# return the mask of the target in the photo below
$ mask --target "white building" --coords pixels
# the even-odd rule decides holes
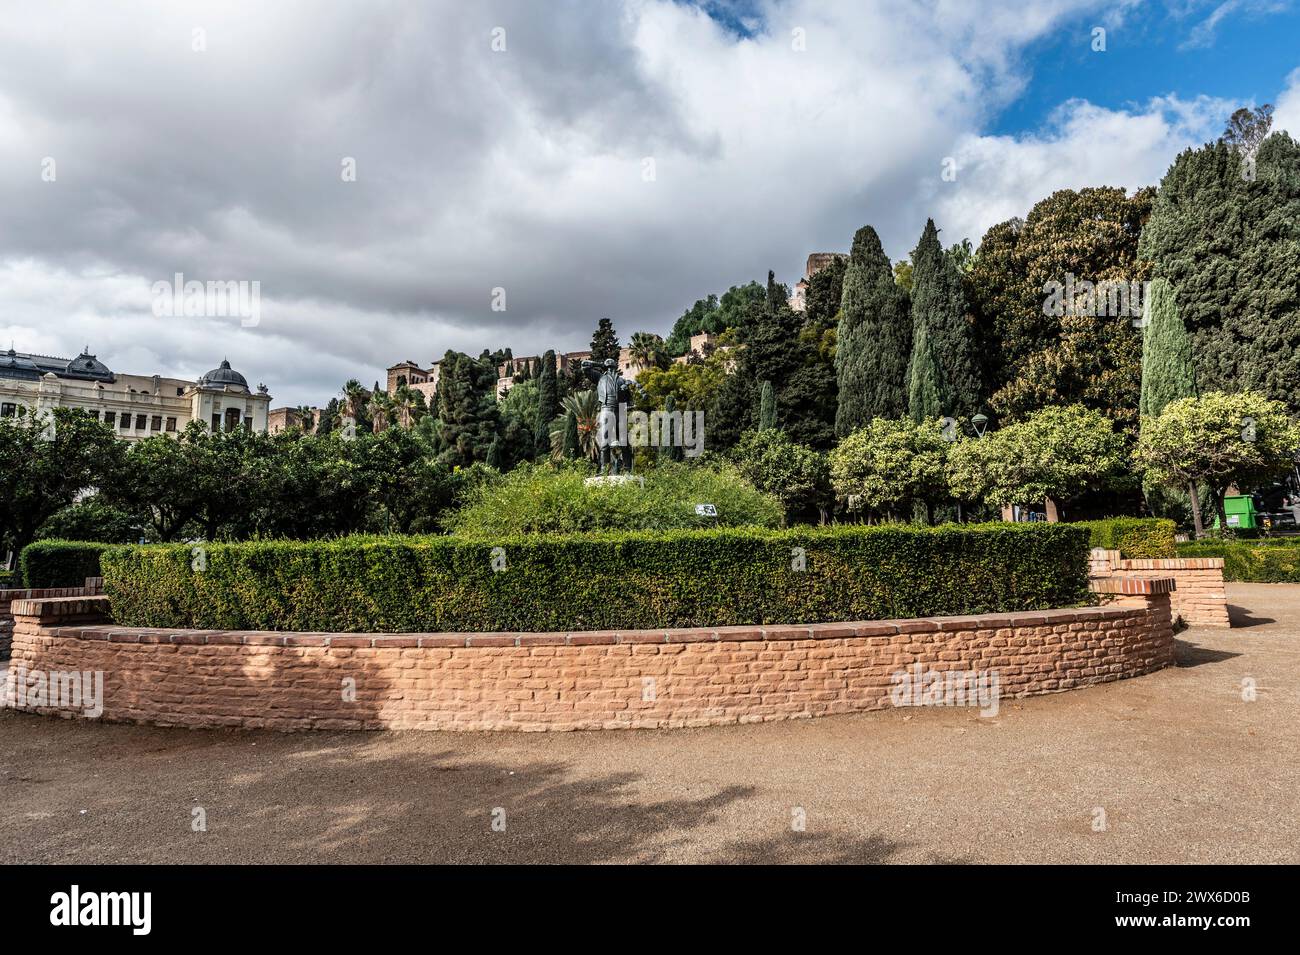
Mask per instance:
[[[72,359],[21,353],[12,348],[0,354],[0,417],[15,416],[21,408],[40,414],[61,407],[84,409],[113,428],[125,440],[135,440],[161,433],[176,433],[193,420],[204,421],[212,431],[243,427],[263,433],[267,430],[268,410],[271,398],[265,385],[252,392],[245,378],[225,361],[196,381],[165,377],[116,374],[86,351]]]

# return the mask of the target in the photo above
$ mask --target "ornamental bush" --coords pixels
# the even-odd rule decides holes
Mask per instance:
[[[1003,524],[932,527],[846,526],[782,530],[746,529],[488,537],[355,537],[313,542],[281,541],[206,545],[198,561],[190,545],[121,546],[103,554],[105,585],[116,621],[124,626],[324,632],[465,632],[627,629],[798,623],[1043,609],[1079,604],[1086,599],[1087,531],[1067,525]]]
[[[103,551],[113,545],[103,543],[49,539],[34,542],[22,550],[19,560],[19,568],[24,588],[81,587],[87,578],[101,576],[100,556]]]
[[[754,489],[733,467],[664,462],[643,474],[645,486],[635,483],[586,486],[583,482],[593,473],[582,463],[570,467],[520,466],[496,482],[478,487],[468,494],[465,505],[446,521],[449,531],[466,536],[586,532],[610,530],[661,530],[737,526],[777,527],[784,513],[777,498]],[[713,504],[716,516],[697,514],[696,505]]]
[[[1090,547],[1119,550],[1124,559],[1166,559],[1178,556],[1175,540],[1175,521],[1161,518],[1115,517],[1091,521],[1075,522],[1075,526],[1087,529],[1090,535]]]
[[[1190,542],[1177,545],[1178,557],[1195,558],[1219,557],[1224,559],[1224,581],[1275,583],[1300,583],[1300,539],[1289,538],[1253,541],[1206,541]]]

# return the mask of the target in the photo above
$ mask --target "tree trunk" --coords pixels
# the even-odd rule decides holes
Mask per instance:
[[[934,526],[934,507],[933,503],[927,500],[925,503],[926,517],[928,526]]]
[[[1047,522],[1055,523],[1060,521],[1059,511],[1056,502],[1050,498],[1045,498],[1045,510]]]
[[[1203,524],[1201,515],[1198,491],[1195,482],[1191,482],[1188,487],[1194,527],[1194,539],[1198,540],[1203,538],[1204,534]]]
[[[1221,535],[1227,533],[1229,529],[1227,521],[1226,511],[1224,499],[1226,493],[1226,489],[1221,489],[1213,487],[1210,488],[1219,523],[1219,530]]]

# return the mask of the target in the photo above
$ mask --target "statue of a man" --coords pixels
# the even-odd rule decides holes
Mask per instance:
[[[586,359],[581,365],[584,375],[595,382],[598,411],[596,426],[597,445],[599,449],[599,471],[600,475],[631,473],[633,465],[632,450],[622,427],[623,420],[620,412],[631,400],[632,383],[621,375],[614,359],[608,358],[602,364]]]

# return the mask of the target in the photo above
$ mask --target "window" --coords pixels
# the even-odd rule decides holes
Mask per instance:
[[[124,430],[129,429],[131,421],[131,416],[130,412],[124,412],[126,411],[120,413],[119,420],[119,429]]]
[[[221,429],[221,415],[218,413],[213,413],[211,421],[211,429],[213,433],[219,432]]]
[[[174,417],[168,417],[166,420],[166,431],[170,433],[176,432],[177,428],[177,419]]]
[[[16,403],[6,402],[0,405],[0,417],[14,417],[17,413],[17,408]]]
[[[151,419],[150,426],[150,431],[160,431],[162,427],[162,416],[158,415],[154,415]]]
[[[176,396],[183,396],[185,390],[181,387],[176,387]]]
[[[251,431],[253,427],[253,419],[250,415],[243,418],[243,425],[245,430]]]
[[[147,416],[143,414],[137,414],[135,424],[135,429],[141,431],[145,430],[147,426]]]

